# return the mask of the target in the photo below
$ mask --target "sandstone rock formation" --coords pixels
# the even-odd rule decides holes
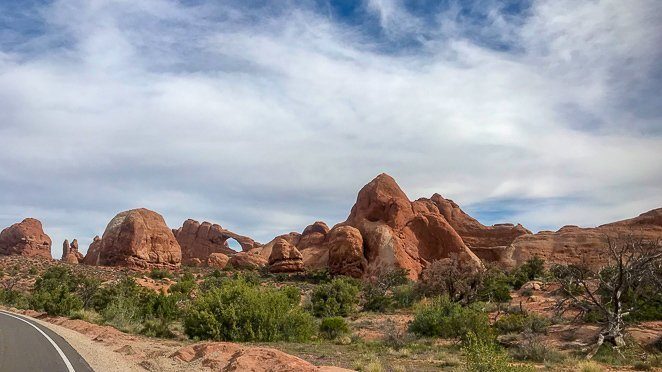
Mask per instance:
[[[517,266],[536,256],[544,259],[547,265],[556,264],[584,264],[592,268],[598,268],[607,262],[607,238],[619,238],[630,237],[650,241],[662,241],[662,207],[642,214],[634,218],[607,224],[592,228],[582,228],[575,226],[565,226],[555,232],[549,231],[542,231],[536,234],[530,234],[519,236],[511,245],[509,251],[509,266]]]
[[[284,238],[277,238],[274,244],[270,255],[268,261],[270,271],[274,273],[291,273],[304,271],[303,256],[296,247]]]
[[[265,258],[261,253],[261,248],[256,248],[247,252],[241,252],[237,253],[230,257],[228,263],[232,268],[237,269],[247,269],[251,270],[258,269],[267,265],[268,263],[268,258]]]
[[[142,208],[122,212],[115,216],[107,226],[98,247],[91,248],[83,262],[107,266],[122,266],[142,268],[158,267],[173,268],[179,267],[181,260],[181,249],[171,230],[167,226],[162,216],[155,212]]]
[[[207,266],[215,268],[221,269],[225,268],[230,258],[226,255],[222,253],[211,253],[207,259]]]
[[[184,347],[174,353],[171,357],[187,362],[201,361],[200,364],[215,371],[239,372],[240,371],[263,372],[348,372],[350,371],[337,367],[316,366],[302,359],[275,349],[271,348],[249,346],[226,342],[206,342]]]
[[[20,222],[6,228],[0,232],[0,255],[20,255],[30,257],[52,259],[51,252],[51,239],[43,230],[41,222],[39,220],[31,218],[27,218]]]
[[[94,237],[93,242],[89,246],[86,254],[82,261],[83,264],[96,266],[101,264],[100,263],[101,239],[98,235]]]
[[[329,272],[333,275],[344,275],[358,278],[362,276],[366,269],[367,265],[367,261],[363,254],[363,239],[359,230],[350,226],[339,226],[334,228],[327,234],[326,245],[328,248],[328,260]]]
[[[61,260],[65,262],[73,264],[77,264],[81,262],[84,258],[83,254],[79,252],[78,247],[78,242],[76,238],[70,243],[66,238],[63,244],[63,252]]]
[[[182,265],[198,266],[208,264],[209,257],[214,253],[221,253],[229,256],[237,253],[228,246],[228,239],[234,239],[239,243],[243,251],[247,251],[261,246],[261,244],[248,237],[240,235],[228,230],[222,228],[220,225],[207,222],[200,223],[191,219],[184,221],[183,227],[172,231],[182,249]]]
[[[480,266],[480,260],[471,252],[451,225],[447,222],[434,203],[427,201],[420,201],[411,202],[392,177],[385,174],[381,174],[362,188],[348,218],[343,224],[358,229],[363,239],[363,254],[367,260],[368,264],[364,275],[369,277],[377,275],[384,270],[397,267],[408,269],[411,279],[417,279],[424,267],[431,261],[451,257],[468,266],[475,267]]]
[[[453,228],[460,236],[464,242],[470,249],[481,248],[504,247],[508,246],[519,236],[527,234],[531,234],[531,232],[519,224],[515,225],[507,223],[485,226],[464,212],[456,203],[448,199],[444,199],[440,194],[435,194],[429,199],[437,207],[439,211]]]
[[[327,233],[329,232],[329,228],[324,222],[320,221],[316,221],[316,222],[306,227],[301,235],[299,241],[296,245],[298,250],[304,250],[307,248],[321,245],[323,243]]]

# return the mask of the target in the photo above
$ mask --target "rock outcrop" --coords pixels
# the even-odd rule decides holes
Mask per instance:
[[[471,250],[478,248],[506,247],[510,245],[517,237],[522,235],[531,234],[531,232],[519,224],[515,225],[507,223],[485,226],[464,212],[456,203],[449,199],[444,198],[438,194],[434,194],[429,200],[437,207],[439,211]]]
[[[358,278],[362,276],[366,269],[367,265],[367,261],[363,254],[363,239],[359,230],[350,226],[339,226],[334,228],[327,234],[326,245],[328,252],[328,262],[329,272],[333,275],[344,275]]]
[[[40,221],[32,218],[27,218],[20,222],[6,228],[0,232],[0,255],[20,255],[28,257],[42,258],[47,259],[52,259],[51,252],[51,246],[52,242],[50,238],[44,231]]]
[[[173,233],[182,249],[182,264],[192,266],[207,265],[211,255],[215,253],[221,253],[229,256],[237,253],[228,246],[228,239],[234,239],[239,243],[243,251],[248,251],[260,247],[261,244],[248,237],[240,235],[228,230],[224,229],[219,225],[208,222],[200,222],[190,219],[184,222],[183,226],[178,229],[173,229]]]
[[[229,258],[228,265],[235,269],[242,269],[255,270],[265,266],[268,264],[268,257],[264,257],[261,253],[262,253],[262,248],[256,248],[250,251],[237,253]]]
[[[304,271],[304,267],[303,256],[296,247],[284,238],[277,238],[271,251],[268,261],[270,271],[274,273],[292,273]]]
[[[63,252],[62,256],[61,261],[72,264],[77,264],[81,262],[84,258],[83,254],[79,252],[78,247],[78,242],[76,238],[70,243],[66,238],[63,244]]]
[[[607,243],[607,238],[615,239],[630,237],[647,241],[662,241],[662,207],[642,214],[634,218],[607,224],[592,228],[583,228],[575,226],[565,226],[555,232],[549,231],[542,231],[538,233],[519,236],[511,245],[509,251],[509,266],[517,266],[536,256],[544,259],[547,265],[558,264],[581,264],[595,269],[600,267],[606,263],[608,258]]]
[[[171,230],[167,226],[162,216],[155,212],[142,208],[122,212],[115,216],[108,225],[99,243],[100,247],[91,248],[83,262],[107,266],[121,266],[141,268],[159,267],[170,268],[176,268],[180,266],[181,260],[181,249]]]
[[[336,367],[317,366],[297,357],[272,348],[250,346],[226,342],[206,342],[183,347],[171,356],[185,362],[192,362],[201,361],[200,364],[216,371],[236,372],[240,371],[265,372],[349,372],[349,370]]]
[[[86,254],[81,262],[84,264],[96,266],[100,264],[101,239],[98,235],[93,238],[92,242],[89,246]]]
[[[211,253],[207,259],[207,266],[215,268],[221,269],[225,268],[230,258],[226,255],[222,253]]]
[[[469,249],[458,234],[446,220],[433,203],[425,201],[411,202],[392,177],[385,174],[381,174],[362,188],[348,218],[343,224],[358,229],[363,239],[363,253],[368,263],[364,276],[370,277],[392,268],[403,268],[409,270],[409,274],[412,279],[417,279],[424,267],[431,261],[446,258],[453,258],[468,266],[476,267],[481,265],[480,260]]]

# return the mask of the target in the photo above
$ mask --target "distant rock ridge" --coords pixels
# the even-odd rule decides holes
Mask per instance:
[[[51,252],[51,239],[44,231],[40,221],[33,218],[27,218],[4,229],[0,233],[0,255],[18,255],[37,258],[52,259]]]

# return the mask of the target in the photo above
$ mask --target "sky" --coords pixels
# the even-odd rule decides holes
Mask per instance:
[[[346,218],[360,188],[381,172],[392,175],[411,199],[441,194],[484,223],[518,222],[535,231],[567,225],[593,226],[638,215],[662,205],[662,4],[657,0],[404,1],[398,0],[207,1],[203,0],[21,0],[0,2],[0,226],[6,227],[27,217],[39,218],[53,241],[52,254],[59,258],[63,239],[78,238],[83,252],[117,212],[143,206],[161,213],[170,227],[178,228],[186,218],[211,221],[265,243],[280,233],[299,231],[317,219],[332,225]]]

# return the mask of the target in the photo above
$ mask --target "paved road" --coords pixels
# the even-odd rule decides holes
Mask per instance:
[[[92,370],[84,360],[64,339],[49,329],[26,317],[6,312],[0,310],[0,372],[87,372]]]

